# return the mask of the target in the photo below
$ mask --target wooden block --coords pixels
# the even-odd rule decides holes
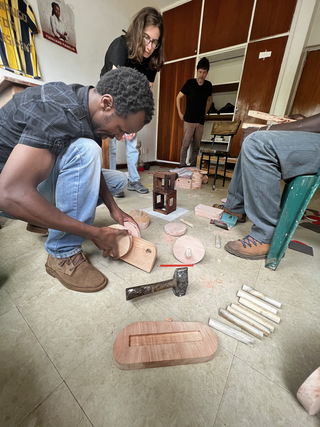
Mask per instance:
[[[159,192],[168,192],[174,190],[176,173],[172,172],[157,172],[153,174],[153,190]]]
[[[150,221],[150,215],[146,212],[142,210],[132,210],[129,215],[136,221],[139,226],[140,230],[146,229],[149,225]]]
[[[186,232],[186,225],[178,223],[169,223],[164,226],[164,229],[166,233],[167,234],[175,237],[184,235]]]
[[[288,118],[287,118],[270,114],[258,111],[253,110],[249,110],[248,112],[248,116],[268,121],[279,124],[285,122],[292,122],[296,120]]]
[[[223,210],[201,204],[200,204],[195,207],[195,214],[198,216],[210,219],[215,219],[220,220],[222,216],[223,212]]]
[[[119,254],[119,258],[120,258],[129,252],[133,246],[132,237],[129,233],[128,235],[122,236],[117,237],[118,248]],[[125,227],[119,224],[114,224],[110,226],[110,228],[119,229],[126,229]],[[111,254],[109,255],[113,257],[113,253],[109,253]]]
[[[167,193],[154,191],[153,192],[153,210],[155,211],[166,215],[176,210],[176,196],[177,190],[173,190]]]
[[[320,410],[320,367],[314,371],[305,381],[301,386],[297,393],[297,398],[308,413],[310,415],[316,415]]]
[[[192,180],[190,179],[182,178],[178,178],[175,182],[176,188],[180,188],[191,189],[192,185]]]
[[[153,268],[156,259],[157,253],[157,249],[156,245],[145,240],[141,238],[133,236],[129,236],[132,238],[132,246],[131,250],[124,255],[120,259],[128,263],[149,273],[150,273]]]
[[[205,252],[202,242],[198,239],[192,236],[185,236],[178,238],[173,247],[173,252],[175,257],[181,262],[185,264],[193,264],[197,263],[202,260],[203,256],[204,256]]]
[[[202,363],[212,360],[218,347],[218,343],[216,335],[210,327],[200,322],[137,322],[130,325],[121,331],[114,342],[113,351],[113,355],[117,368],[124,370],[129,370],[171,366],[186,364]]]

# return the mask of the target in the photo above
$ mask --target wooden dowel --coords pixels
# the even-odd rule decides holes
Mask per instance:
[[[269,336],[270,334],[270,330],[261,324],[249,317],[241,313],[230,306],[228,306],[227,309],[228,312],[242,320],[247,323],[262,331],[265,336]]]
[[[188,226],[193,228],[194,226],[194,225],[186,220],[185,220],[181,218],[180,217],[180,221],[187,225],[188,225]]]
[[[259,306],[244,298],[239,298],[239,303],[256,312],[269,319],[276,323],[280,323],[280,317],[266,310]]]
[[[242,289],[245,291],[256,297],[261,299],[273,305],[278,308],[281,308],[281,303],[278,301],[270,297],[269,297],[262,293],[254,289],[249,286],[243,284]]]
[[[233,338],[251,347],[253,347],[254,339],[246,334],[239,331],[214,319],[210,318],[209,319],[209,326]]]
[[[239,290],[237,294],[238,297],[242,297],[252,302],[257,305],[258,305],[264,309],[269,311],[274,314],[277,314],[277,309],[273,306],[248,293],[244,291],[240,290]]]
[[[254,327],[240,319],[235,316],[231,314],[227,311],[223,309],[219,309],[219,315],[247,332],[259,339],[263,339],[263,332]]]
[[[271,323],[264,319],[262,317],[247,310],[241,306],[237,304],[232,303],[231,306],[232,308],[249,317],[256,321],[271,331],[269,332],[273,332],[275,328]]]

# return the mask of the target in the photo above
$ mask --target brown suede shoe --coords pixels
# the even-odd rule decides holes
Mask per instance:
[[[232,241],[228,242],[225,246],[225,250],[233,255],[237,256],[241,258],[255,260],[264,259],[266,258],[270,248],[270,244],[264,244],[259,242],[249,235],[244,238],[237,241]]]
[[[28,223],[26,228],[27,230],[27,231],[35,233],[47,235],[48,233],[48,229],[43,227],[38,226],[30,223]]]
[[[238,218],[237,222],[241,223],[245,223],[246,221],[246,214],[239,214],[231,212],[225,208],[223,204],[214,204],[213,207],[219,209],[223,209],[225,213],[230,214],[228,215],[236,216]]]
[[[98,270],[88,262],[82,250],[71,257],[61,259],[53,257],[49,254],[46,265],[46,270],[49,275],[58,279],[63,285],[69,289],[80,292],[96,292],[101,290],[107,285],[108,281],[107,277],[105,276]]]

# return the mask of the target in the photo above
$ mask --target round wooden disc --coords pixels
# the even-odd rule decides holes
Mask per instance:
[[[133,244],[132,237],[129,233],[128,235],[123,236],[119,236],[117,239],[119,255],[119,257],[121,257],[128,253],[131,249]],[[119,224],[114,224],[110,226],[110,228],[121,229],[125,229],[127,228]],[[111,253],[109,255],[113,256]]]
[[[186,225],[178,223],[169,223],[164,226],[165,233],[172,236],[181,236],[185,234],[186,232]]]
[[[200,240],[192,236],[186,235],[188,236],[183,236],[178,239],[177,240],[173,247],[173,252],[175,257],[181,262],[185,264],[194,264],[199,262],[203,258],[205,251],[203,245]]]
[[[135,225],[135,224],[131,222],[125,221],[124,223],[124,227],[129,230],[130,234],[132,235],[140,238],[141,236],[140,228]]]
[[[129,215],[136,221],[139,226],[140,230],[146,229],[148,227],[150,220],[150,216],[147,212],[140,210],[132,210]]]

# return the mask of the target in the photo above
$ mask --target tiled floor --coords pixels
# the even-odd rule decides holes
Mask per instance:
[[[183,217],[194,223],[195,228],[188,228],[187,233],[202,240],[206,252],[202,261],[189,269],[189,286],[186,296],[177,299],[169,289],[130,301],[125,301],[125,288],[172,278],[173,268],[161,268],[160,264],[177,263],[172,250],[175,240],[164,233],[165,219],[151,217],[150,226],[141,233],[143,238],[157,244],[158,256],[153,271],[149,274],[120,261],[102,258],[100,251],[89,241],[84,242],[84,250],[91,262],[109,277],[108,287],[96,294],[82,294],[68,290],[45,272],[46,253],[43,247],[45,237],[27,232],[23,222],[0,219],[0,267],[0,427],[224,427],[320,426],[320,416],[309,416],[296,399],[296,392],[305,379],[320,365],[320,241],[317,233],[298,227],[295,238],[313,247],[313,257],[288,249],[276,272],[266,270],[263,261],[242,260],[228,254],[222,247],[228,240],[244,237],[250,229],[250,222],[238,225],[229,232],[209,224],[209,220],[194,216],[194,207],[199,204],[212,205],[227,196],[227,185],[224,189],[219,179],[216,192],[208,184],[200,190],[178,190],[178,206],[189,210]],[[115,366],[112,354],[113,344],[118,334],[125,326],[137,321],[152,320],[195,321],[207,324],[209,317],[228,323],[218,316],[218,309],[237,302],[236,293],[245,283],[282,302],[281,321],[270,336],[260,341],[256,339],[252,348],[216,331],[219,346],[214,359],[208,363],[131,371],[122,371]],[[116,200],[124,211],[152,207],[152,193],[145,195],[126,191],[126,198]],[[98,207],[95,224],[101,226],[113,223],[105,207]],[[144,171],[142,182],[152,190],[152,175]],[[320,211],[320,195],[318,191],[309,206]],[[222,248],[215,248],[215,234],[221,235]]]

